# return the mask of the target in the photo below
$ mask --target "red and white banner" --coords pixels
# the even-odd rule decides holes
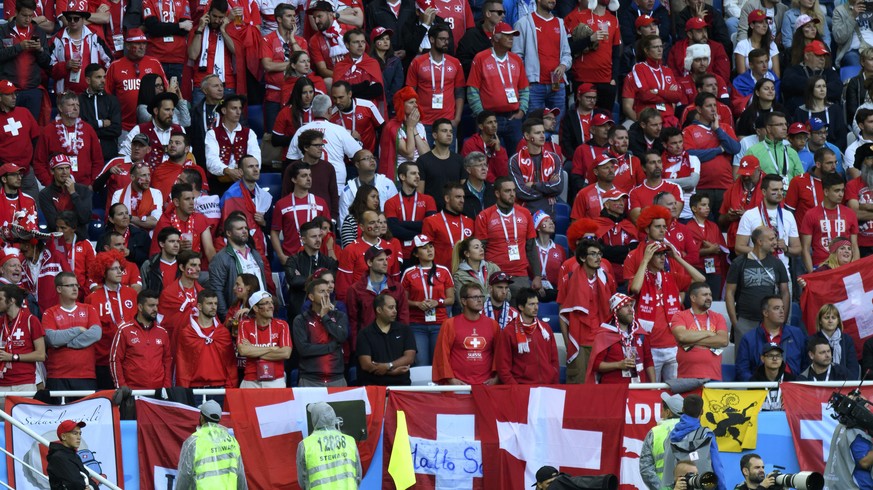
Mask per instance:
[[[136,400],[137,420],[137,442],[139,457],[140,490],[161,490],[174,488],[179,458],[183,442],[196,431],[199,423],[200,413],[198,409],[184,404],[141,397]],[[226,427],[230,426],[229,418],[226,413],[221,422]]]
[[[620,480],[619,490],[648,490],[639,473],[639,460],[645,437],[648,433],[661,419],[661,391],[649,390],[628,390],[621,455]]]
[[[361,400],[365,402],[366,409],[368,438],[358,444],[363,472],[367,471],[379,439],[384,415],[386,392],[384,387],[368,386],[356,388],[338,388],[320,389],[316,388],[288,389],[234,389],[226,391],[225,406],[230,411],[235,436],[239,442],[249,488],[269,490],[280,489],[298,489],[296,465],[289,455],[296,454],[297,444],[308,435],[306,406],[321,401],[327,402]]]
[[[628,389],[626,385],[571,385],[548,387],[513,386],[474,386],[472,394],[476,412],[476,429],[482,444],[485,485],[489,488],[519,488],[519,482],[524,482],[524,488],[529,488],[536,482],[535,473],[542,465],[550,465],[575,475],[618,474]]]
[[[397,425],[396,411],[401,410],[405,411],[416,479],[415,488],[419,490],[448,489],[479,490],[484,489],[482,475],[482,445],[475,435],[475,416],[472,395],[445,393],[425,393],[390,391],[388,397],[385,420],[383,447],[383,488],[388,489],[396,488],[388,471]]]
[[[109,481],[123,488],[123,478],[119,411],[111,402],[112,391],[103,391],[66,405],[48,405],[29,398],[10,396],[6,398],[5,412],[50,442],[57,441],[57,427],[64,420],[84,421],[87,425],[82,430],[82,439],[78,453],[87,467],[102,475]],[[6,449],[45,474],[47,466],[46,457],[49,449],[10,424],[5,424]],[[49,489],[49,482],[8,457],[8,483],[14,488]]]
[[[825,464],[827,460],[830,448],[830,443],[838,422],[831,415],[835,412],[827,406],[831,394],[836,390],[832,388],[821,388],[791,383],[781,383],[781,388],[784,408],[791,432],[800,468],[810,471],[824,472]],[[861,389],[862,396],[868,400],[873,399],[873,388],[866,387]],[[843,390],[844,394],[849,390]]]
[[[873,334],[873,309],[870,304],[873,299],[873,257],[867,257],[832,270],[810,273],[802,276],[807,284],[801,296],[801,306],[804,313],[804,321],[810,334],[816,332],[816,317],[822,305],[830,303],[835,305],[840,312],[843,333],[851,335],[855,343],[856,353],[860,358],[865,340]]]

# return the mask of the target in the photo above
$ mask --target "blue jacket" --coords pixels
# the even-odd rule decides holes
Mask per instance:
[[[761,364],[760,358],[762,349],[767,344],[764,328],[760,326],[749,332],[743,337],[738,350],[735,364],[738,381],[749,381],[756,368]],[[791,372],[796,375],[801,372],[801,359],[806,353],[806,335],[801,329],[787,324],[783,326],[780,345],[784,351],[784,360]]]
[[[695,431],[701,427],[699,418],[695,418],[687,415],[682,415],[679,421],[670,433],[669,440],[674,443],[679,442],[689,434]],[[710,445],[710,459],[712,470],[718,478],[717,490],[726,490],[726,478],[721,460],[715,435],[712,434]],[[666,477],[667,471],[667,462],[665,459],[665,468],[664,472]]]

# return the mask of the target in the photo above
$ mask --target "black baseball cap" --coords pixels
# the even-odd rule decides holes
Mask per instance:
[[[542,483],[561,474],[555,467],[551,466],[542,466],[536,473],[536,483],[531,486],[536,486],[537,483]]]

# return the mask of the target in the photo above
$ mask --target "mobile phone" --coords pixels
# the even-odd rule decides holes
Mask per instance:
[[[178,85],[178,79],[176,76],[172,76],[170,81],[170,85]]]

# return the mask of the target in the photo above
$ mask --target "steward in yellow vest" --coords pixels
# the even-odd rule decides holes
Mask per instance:
[[[362,469],[355,439],[342,433],[339,429],[342,423],[331,406],[323,401],[309,405],[308,410],[312,415],[314,431],[297,445],[297,466],[298,482],[302,490],[356,490],[362,478]]]
[[[198,430],[183,443],[179,463],[175,489],[180,490],[206,489],[213,490],[248,490],[238,442],[229,432],[227,428],[219,424],[221,416],[221,408],[217,402],[210,400],[200,406],[201,415]]]

